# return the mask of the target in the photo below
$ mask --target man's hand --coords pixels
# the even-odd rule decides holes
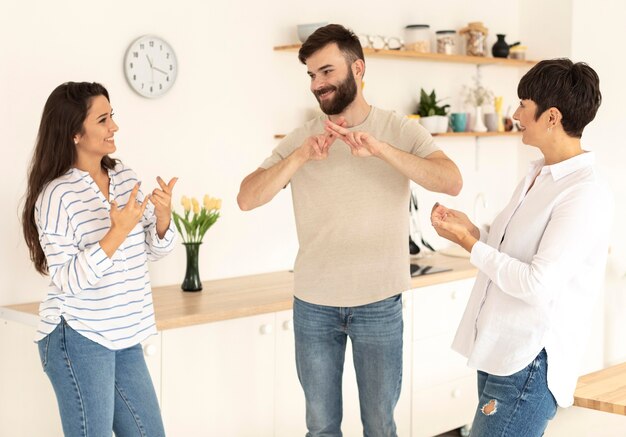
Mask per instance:
[[[304,155],[307,160],[323,160],[327,158],[329,149],[338,137],[336,133],[332,132],[326,132],[326,133],[317,135],[307,138],[303,144],[300,147]],[[342,118],[339,118],[337,126],[341,127],[346,125],[346,121]]]
[[[328,134],[332,134],[336,136],[346,143],[350,148],[353,156],[363,157],[374,156],[378,156],[380,152],[387,144],[380,141],[368,133],[364,132],[356,131],[353,132],[342,126],[329,120],[325,121],[325,129]]]
[[[449,209],[440,204],[436,203],[431,212],[431,222],[438,235],[455,243],[460,245],[470,252],[473,246],[480,237],[480,233],[478,229],[469,219],[464,213],[455,210]]]

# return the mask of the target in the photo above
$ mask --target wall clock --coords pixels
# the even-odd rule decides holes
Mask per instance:
[[[143,97],[152,98],[160,97],[171,89],[176,79],[178,70],[176,56],[171,46],[160,37],[152,35],[144,35],[133,41],[126,51],[124,62],[124,70],[126,78],[131,88]]]

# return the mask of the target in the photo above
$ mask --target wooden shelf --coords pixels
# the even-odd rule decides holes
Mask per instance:
[[[515,67],[533,67],[538,61],[526,60],[520,60],[504,58],[484,57],[460,55],[450,55],[435,53],[422,53],[404,50],[380,50],[368,48],[363,48],[365,56],[393,58],[400,58],[417,60],[441,62],[462,63],[477,65],[499,65]],[[301,46],[300,44],[273,47],[275,51],[287,51],[294,52],[298,51]]]
[[[515,131],[511,132],[450,132],[439,134],[432,134],[433,137],[481,137],[504,136],[517,136],[521,135],[521,131]]]
[[[515,131],[511,132],[450,132],[439,134],[430,134],[434,137],[482,137],[505,136],[517,136],[521,135],[521,131]],[[274,137],[276,139],[281,139],[286,136],[283,134],[275,134]]]

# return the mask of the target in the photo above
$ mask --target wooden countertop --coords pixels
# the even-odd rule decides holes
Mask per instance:
[[[622,363],[581,377],[578,382],[574,397],[574,405],[581,407],[612,413],[626,415],[626,363]]]
[[[293,273],[283,271],[263,274],[207,281],[203,281],[203,290],[199,292],[182,292],[179,284],[152,288],[158,330],[164,330],[279,311],[291,309],[293,296]],[[468,259],[445,256],[436,253],[425,257],[411,260],[411,262],[439,267],[452,268],[452,271],[438,273],[412,278],[412,287],[416,288],[473,277],[477,274],[477,269],[470,264]],[[17,311],[37,315],[39,302],[7,306],[6,308]]]

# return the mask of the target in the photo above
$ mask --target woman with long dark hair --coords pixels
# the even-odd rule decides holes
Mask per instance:
[[[147,262],[161,258],[172,250],[175,234],[171,220],[171,197],[176,178],[167,183],[157,177],[159,187],[147,196],[140,189],[140,182],[133,171],[108,155],[116,151],[114,136],[118,129],[114,120],[107,90],[101,84],[68,82],[56,87],[45,104],[28,178],[28,186],[22,220],[24,236],[37,272],[51,276],[48,291],[40,306],[40,321],[36,336],[43,368],[54,386],[65,436],[110,436],[113,430],[117,437],[138,436],[164,436],[164,431],[156,395],[144,360],[140,342],[157,332]]]

